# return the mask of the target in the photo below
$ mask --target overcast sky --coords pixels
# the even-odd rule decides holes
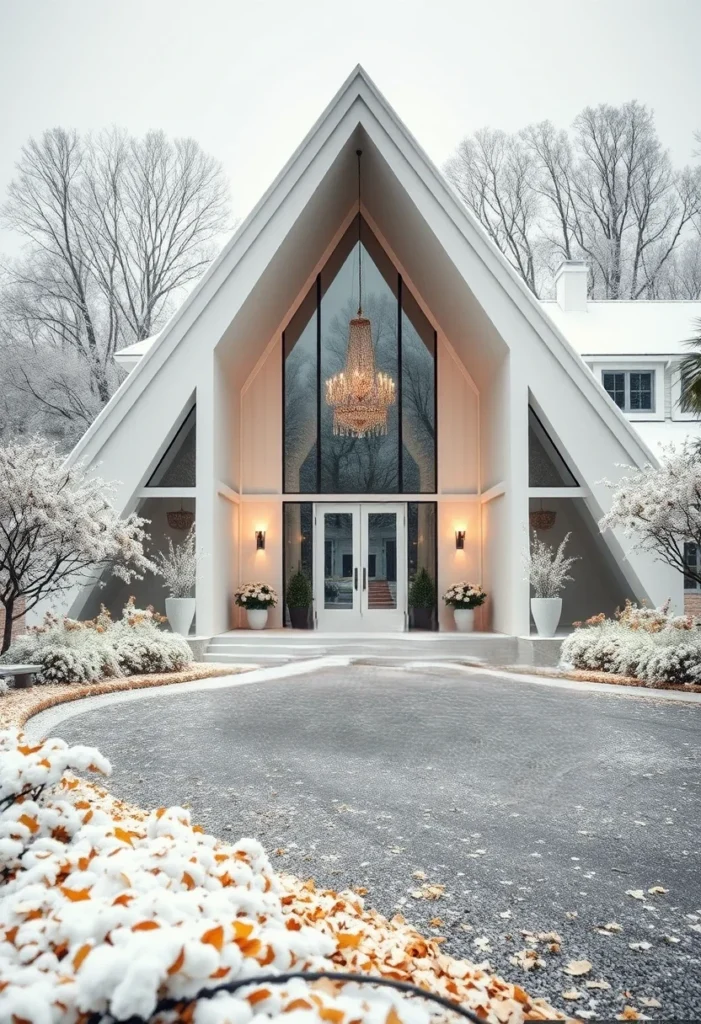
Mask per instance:
[[[566,127],[583,105],[637,99],[655,108],[660,135],[678,163],[689,161],[694,147],[692,133],[701,127],[701,0],[356,0],[169,0],[0,0],[0,194],[3,198],[21,147],[28,137],[56,125],[86,130],[117,124],[136,134],[160,127],[171,135],[191,135],[223,162],[231,180],[234,214],[245,216],[357,62],[363,66],[435,162],[441,165],[463,135],[485,125],[509,130],[546,117]],[[12,237],[0,234],[0,249],[14,249]]]

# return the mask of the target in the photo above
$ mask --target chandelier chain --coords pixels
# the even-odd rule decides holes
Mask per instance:
[[[361,171],[360,167],[362,150],[358,149],[356,152],[357,157],[358,199],[358,263],[359,285],[359,295],[358,316],[362,316],[362,254],[361,231]]]
[[[333,434],[360,438],[386,434],[388,427],[388,409],[395,401],[395,383],[389,375],[376,370],[371,321],[362,314],[362,253],[361,230],[361,187],[360,162],[362,151],[357,149],[358,173],[358,247],[359,303],[357,316],[350,320],[344,370],[326,380],[326,402],[333,410]]]

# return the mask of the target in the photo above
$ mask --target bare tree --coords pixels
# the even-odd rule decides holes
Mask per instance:
[[[446,175],[492,239],[533,291],[537,293],[538,260],[536,239],[539,210],[539,198],[535,187],[536,169],[526,147],[519,137],[486,128],[461,142],[456,153],[446,164],[445,171]]]
[[[149,336],[162,325],[185,286],[201,273],[214,254],[217,236],[228,226],[228,188],[221,166],[191,139],[169,141],[162,132],[150,132],[141,140],[115,129],[92,138],[56,127],[24,146],[2,213],[5,224],[19,233],[26,243],[22,257],[7,266],[0,301],[0,329],[15,353],[31,357],[12,360],[5,381],[42,407],[47,416],[67,417],[81,431],[110,397],[119,378],[112,362],[113,353],[123,345]],[[44,373],[29,374],[32,357],[39,355]],[[66,365],[82,368],[74,380],[65,374]],[[64,370],[54,376],[52,366]]]
[[[571,136],[546,121],[512,135],[484,130],[463,141],[445,171],[473,212],[537,295],[541,283],[562,259],[585,258],[591,267],[590,289],[593,296],[612,299],[654,297],[669,293],[674,257],[695,230],[701,233],[701,168],[675,170],[658,138],[651,110],[633,100],[619,107],[604,104],[587,108],[575,119]]]

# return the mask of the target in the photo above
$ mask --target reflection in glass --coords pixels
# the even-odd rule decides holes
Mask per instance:
[[[367,224],[361,220],[361,243],[358,242],[358,222],[354,219],[283,334],[284,376],[284,489],[285,493],[335,494],[436,493],[436,333]],[[326,403],[325,382],[345,368],[349,321],[358,310],[358,261],[362,246],[364,314],[371,320],[376,369],[395,381],[397,401],[389,410],[387,435],[360,438],[333,436],[333,409]]]
[[[407,288],[402,287],[401,345],[402,349],[402,442],[403,448],[401,489],[405,492],[431,493],[436,491],[435,369],[435,332]]]
[[[147,484],[150,487],[196,487],[196,407],[193,407],[158,464]]]
[[[353,513],[324,513],[324,608],[348,610],[353,606],[353,576],[355,567],[353,545]]]
[[[407,507],[407,556],[409,588],[422,568],[426,570],[435,587],[437,579],[437,506],[435,502],[408,502]],[[437,605],[430,612],[429,621],[422,627],[417,618],[417,609],[410,609],[410,628],[426,628],[437,629]]]
[[[316,285],[314,285],[295,314],[283,335],[284,367],[284,490],[289,493],[313,493],[317,492],[316,449],[317,427],[317,334]]]
[[[359,438],[334,436],[333,431],[333,410],[323,400],[321,408],[320,438],[321,450],[321,491],[325,493],[382,493],[398,491],[398,416],[396,404],[389,408],[387,435]],[[358,307],[358,262],[357,221],[353,222],[322,272],[321,279],[321,382],[342,371],[345,364],[349,320],[356,315]],[[387,373],[396,383],[398,372],[397,307],[398,274],[363,221],[361,229],[363,270],[363,311],[371,321],[377,371]]]
[[[369,513],[368,518],[367,543],[368,609],[395,609],[397,605],[397,518],[396,513]]]
[[[283,506],[283,567],[284,593],[286,596],[291,577],[299,570],[307,577],[313,592],[313,503],[285,502]],[[291,625],[286,599],[283,603],[284,625]],[[311,625],[312,610],[311,605],[308,611],[308,625]]]

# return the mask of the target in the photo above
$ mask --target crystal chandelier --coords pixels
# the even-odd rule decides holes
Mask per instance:
[[[345,365],[344,370],[328,379],[326,383],[326,402],[333,410],[333,431],[335,435],[358,437],[387,434],[388,409],[395,402],[395,384],[391,377],[381,372],[376,372],[371,322],[362,312],[362,246],[360,240],[361,219],[360,210],[360,159],[362,151],[357,149],[358,167],[358,241],[359,303],[357,316],[350,320]]]

